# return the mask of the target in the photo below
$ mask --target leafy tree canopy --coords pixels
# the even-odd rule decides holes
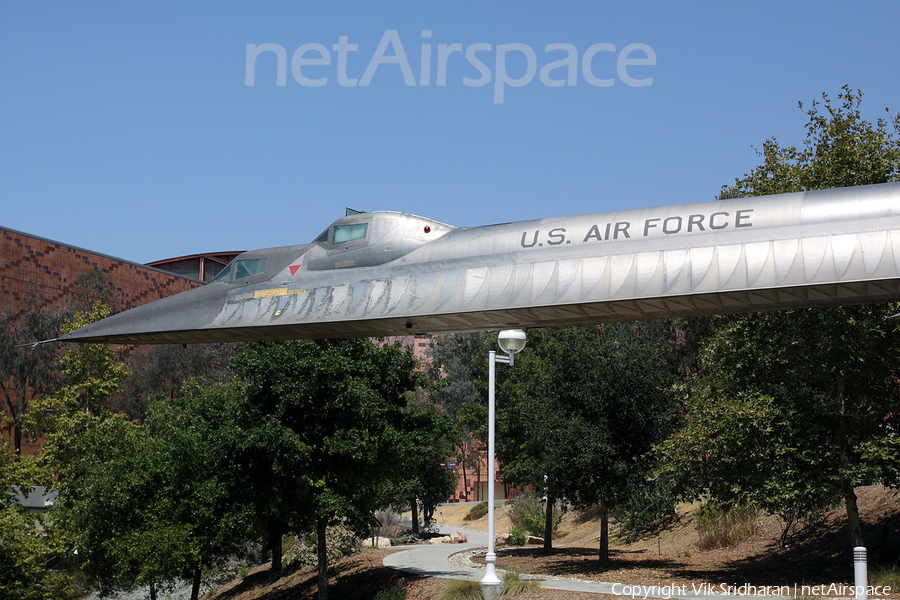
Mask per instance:
[[[511,369],[503,369],[498,412],[498,446],[504,465],[503,480],[520,485],[530,483],[547,496],[549,506],[556,499],[565,499],[577,505],[595,504],[614,505],[626,499],[643,481],[649,467],[643,456],[670,433],[675,407],[665,391],[671,384],[672,373],[668,368],[665,343],[651,334],[654,323],[629,323],[597,326],[583,326],[529,331],[529,344]],[[549,549],[551,528],[545,532],[545,544]]]
[[[781,146],[775,137],[767,139],[758,153],[764,162],[730,186],[723,186],[719,199],[763,195],[881,183],[900,180],[900,114],[891,115],[885,108],[886,118],[878,118],[874,124],[863,119],[860,109],[863,93],[844,85],[835,105],[825,93],[821,101],[813,100],[807,113],[806,136],[802,148]]]
[[[20,456],[26,416],[30,410],[32,401],[53,392],[59,384],[58,364],[59,350],[56,344],[43,344],[31,347],[20,346],[58,337],[63,317],[62,313],[44,308],[44,298],[33,288],[26,297],[24,314],[18,317],[9,309],[0,310],[0,389],[13,429],[13,443],[15,455]]]
[[[900,324],[886,317],[899,311],[893,304],[800,310],[721,317],[720,329],[704,351],[701,372],[683,388],[687,409],[684,428],[659,449],[664,466],[679,475],[685,489],[698,496],[706,487],[719,502],[753,502],[783,514],[786,534],[795,518],[835,501],[834,480],[840,482],[840,497],[845,502],[853,545],[862,545],[854,487],[867,477],[896,485],[900,466],[900,442],[889,433],[896,430],[899,411],[897,383],[900,378]],[[862,119],[860,108],[862,94],[845,86],[835,106],[826,95],[809,110],[804,149],[782,148],[774,138],[767,140],[761,153],[764,163],[723,191],[722,197],[747,196],[879,183],[898,179],[900,172],[900,115],[870,123]]]
[[[27,460],[17,461],[13,450],[3,444],[0,448],[0,598],[14,598],[24,600],[62,600],[69,597],[71,586],[67,578],[45,567],[45,562],[49,557],[62,555],[64,551],[64,540],[50,514],[30,513],[17,503],[14,484],[26,493],[30,492],[32,481],[42,479],[41,474],[36,471],[33,461]]]
[[[415,389],[420,378],[414,373],[415,359],[397,345],[377,346],[367,339],[343,340],[302,340],[242,344],[230,364],[237,375],[246,381],[254,425],[248,432],[248,447],[242,458],[247,488],[253,495],[258,520],[277,541],[284,529],[300,532],[315,528],[319,545],[319,595],[327,594],[325,528],[343,518],[360,531],[370,526],[370,515],[381,500],[384,481],[397,478],[403,437],[403,410],[407,403],[407,394]]]

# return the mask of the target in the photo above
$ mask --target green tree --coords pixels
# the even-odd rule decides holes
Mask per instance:
[[[102,269],[95,268],[81,274],[75,279],[69,300],[71,309],[75,312],[89,313],[97,301],[110,309],[110,315],[116,313],[116,298],[114,292],[114,287]]]
[[[33,288],[25,299],[25,311],[19,318],[9,309],[0,310],[0,388],[13,430],[13,444],[15,456],[19,457],[21,452],[23,429],[33,401],[53,392],[59,384],[58,365],[59,349],[55,343],[23,347],[19,346],[58,337],[63,314],[43,307],[44,299]]]
[[[130,354],[128,363],[133,375],[122,383],[122,390],[113,400],[115,407],[133,419],[144,420],[152,398],[160,396],[172,401],[179,394],[184,383],[195,378],[202,378],[209,385],[230,381],[234,376],[227,363],[233,352],[233,344],[192,344],[183,346],[179,344],[162,344],[136,347]]]
[[[487,351],[495,340],[490,332],[475,332],[462,334],[442,334],[434,337],[429,349],[429,361],[428,374],[434,385],[430,396],[433,402],[449,414],[460,427],[462,433],[456,453],[464,484],[467,479],[467,469],[474,468],[477,480],[481,478],[481,454],[486,448],[483,440],[487,438],[487,409],[486,405]]]
[[[830,98],[824,93],[822,101],[814,100],[807,113],[806,136],[802,148],[781,146],[774,137],[767,139],[758,153],[764,162],[742,178],[736,178],[733,185],[721,187],[720,199],[773,194],[883,183],[900,179],[900,114],[893,115],[886,109],[887,118],[878,118],[874,124],[863,119],[860,109],[863,94],[859,89],[855,92],[846,85],[838,96],[839,105],[833,105]]]
[[[63,383],[54,393],[34,401],[34,412],[28,419],[28,425],[47,433],[41,456],[41,463],[56,476],[54,486],[64,491],[71,477],[77,477],[79,461],[84,450],[79,437],[92,426],[100,422],[110,414],[108,398],[119,391],[119,385],[128,375],[126,368],[117,359],[114,353],[105,344],[82,344],[71,346],[60,359]],[[65,320],[61,328],[63,334],[80,328],[109,315],[109,307],[97,301],[88,313],[78,312]]]
[[[17,502],[14,483],[28,493],[33,480],[39,476],[30,460],[19,460],[8,446],[2,445],[0,449],[0,598],[14,598],[24,600],[61,600],[70,596],[71,584],[67,577],[57,571],[49,570],[46,565],[49,558],[63,556],[64,544],[58,528],[49,513],[40,514],[30,513]]]
[[[143,426],[114,413],[95,421],[70,442],[69,455],[78,457],[61,494],[60,522],[79,549],[86,572],[100,583],[102,593],[147,584],[154,599],[158,585],[181,579],[192,580],[192,600],[198,599],[203,569],[238,551],[250,534],[251,512],[239,483],[239,464],[234,459],[244,444],[247,409],[246,391],[240,384],[221,385],[210,388],[193,381],[173,403],[161,399],[152,403]]]
[[[398,449],[403,442],[402,420],[408,393],[416,387],[415,359],[396,345],[377,346],[365,339],[302,341],[243,343],[231,363],[234,371],[248,383],[248,394],[257,425],[249,434],[248,450],[243,457],[248,489],[253,491],[258,521],[269,528],[271,540],[277,543],[282,532],[315,530],[317,537],[319,598],[327,598],[325,528],[344,519],[353,527],[364,532],[370,524],[369,516],[377,506],[385,481],[398,476]]]
[[[402,426],[403,437],[400,447],[400,478],[398,482],[389,482],[388,496],[393,500],[388,502],[402,508],[411,507],[413,534],[419,535],[419,523],[417,499],[421,500],[423,507],[423,520],[426,524],[431,521],[437,504],[446,501],[456,489],[457,474],[446,466],[447,460],[452,456],[459,443],[460,430],[449,415],[423,402],[417,402],[404,411]]]
[[[221,384],[211,387],[196,379],[185,384],[180,395],[172,402],[161,398],[151,404],[145,424],[153,454],[157,456],[158,483],[151,497],[153,502],[144,508],[144,529],[134,532],[133,539],[140,565],[135,581],[148,584],[181,576],[193,581],[191,600],[198,600],[202,571],[215,566],[218,561],[237,554],[252,532],[252,506],[240,484],[241,464],[233,459],[240,454],[247,443],[243,433],[252,424],[247,422],[248,410],[246,388],[240,383]]]
[[[794,519],[841,497],[845,504],[852,545],[863,544],[854,488],[866,477],[897,485],[900,466],[900,444],[894,435],[900,413],[896,388],[900,370],[900,333],[897,322],[887,319],[898,307],[883,305],[800,310],[721,317],[719,333],[710,341],[701,360],[702,370],[684,389],[687,409],[684,428],[659,449],[667,469],[678,474],[683,486],[697,496],[705,486],[716,499],[726,503],[753,502],[784,515],[786,536]],[[774,138],[767,140],[761,153],[764,163],[723,190],[720,197],[749,196],[897,181],[900,170],[900,115],[870,123],[862,119],[859,108],[862,94],[845,86],[836,107],[825,94],[822,102],[812,102],[803,149],[781,147]]]
[[[679,472],[686,489],[708,489],[711,496],[729,504],[752,503],[783,516],[785,537],[795,518],[843,499],[853,545],[863,545],[854,488],[867,478],[893,485],[900,483],[900,441],[890,433],[900,426],[900,404],[897,399],[900,370],[900,330],[888,317],[898,311],[897,305],[868,305],[745,315],[729,318],[704,351],[702,374],[692,381],[687,402],[686,426],[659,449],[668,467]]]
[[[103,432],[111,427],[115,430],[120,420],[109,412],[107,402],[109,396],[117,391],[119,383],[127,376],[127,372],[107,347],[101,343],[70,347],[59,361],[63,382],[54,393],[34,400],[33,409],[26,421],[27,427],[41,430],[47,435],[38,461],[42,472],[49,474],[48,484],[59,492],[60,507],[54,519],[69,540],[74,539],[74,530],[66,525],[68,508],[78,498],[87,464],[97,456],[90,434]],[[97,301],[89,312],[77,312],[70,318],[65,319],[60,329],[63,334],[108,316],[109,308]],[[99,577],[106,574],[98,571]]]
[[[530,484],[547,498],[544,548],[552,549],[552,506],[557,499],[583,506],[600,503],[603,515],[600,550],[601,562],[608,563],[608,508],[626,500],[650,470],[645,455],[671,432],[675,406],[665,391],[672,381],[666,355],[667,347],[651,333],[654,323],[629,323],[610,325],[569,327],[529,332],[529,343],[512,368],[500,371],[503,381],[498,390],[498,448],[504,464],[503,479],[518,485]]]

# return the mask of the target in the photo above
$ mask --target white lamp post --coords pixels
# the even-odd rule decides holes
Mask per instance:
[[[499,362],[514,365],[514,356],[524,348],[526,341],[526,333],[521,330],[505,330],[500,332],[498,341],[501,349],[508,355],[497,357],[494,350],[489,352],[489,394],[488,399],[489,421],[488,458],[488,527],[488,549],[486,557],[486,573],[481,582],[488,597],[499,597],[494,591],[502,592],[502,583],[496,573],[495,565],[496,561],[494,519],[494,457],[495,435],[495,363]]]

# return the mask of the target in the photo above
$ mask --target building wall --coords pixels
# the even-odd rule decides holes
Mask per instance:
[[[453,495],[447,500],[451,503],[462,502],[481,502],[487,500],[489,481],[491,474],[487,467],[487,450],[483,449],[472,452],[472,443],[466,442],[463,447],[467,455],[478,457],[464,465],[455,459],[448,461],[448,465],[458,476],[457,487]],[[501,466],[495,457],[495,469],[493,473],[493,480],[495,500],[504,500],[518,496],[522,490],[508,486],[502,482]],[[483,448],[485,444],[477,443],[476,447]],[[465,478],[462,477],[465,470]]]
[[[430,363],[430,358],[428,355],[428,350],[431,344],[431,340],[430,336],[422,335],[411,335],[401,336],[389,336],[382,338],[383,342],[379,339],[372,339],[377,344],[384,344],[389,345],[399,342],[404,349],[408,347],[412,348],[412,352],[419,365],[419,369],[424,370]]]
[[[30,289],[35,288],[44,296],[44,306],[68,307],[71,287],[79,276],[96,268],[101,269],[112,283],[117,312],[203,285],[203,283],[150,267],[8,229],[0,228],[0,308],[11,307],[18,315],[24,311],[24,301]]]
[[[0,309],[11,308],[16,318],[25,312],[25,299],[33,288],[43,297],[42,307],[67,309],[74,283],[79,276],[96,268],[105,273],[112,287],[115,311],[121,311],[203,285],[203,283],[143,265],[93,252],[36,236],[0,227]],[[40,446],[23,439],[22,454],[35,454]],[[9,440],[13,430],[8,420],[2,429],[3,440]],[[8,411],[4,401],[3,411]]]

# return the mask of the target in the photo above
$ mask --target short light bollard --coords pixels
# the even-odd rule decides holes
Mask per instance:
[[[868,600],[867,589],[867,551],[865,547],[859,546],[854,548],[854,572],[855,600]]]

